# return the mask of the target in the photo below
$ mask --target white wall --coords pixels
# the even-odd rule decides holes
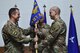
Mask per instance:
[[[19,23],[20,27],[25,28],[29,27],[29,24],[32,11],[33,7],[33,4],[34,0],[0,0],[0,46],[4,46],[4,44],[1,33],[1,29],[5,23],[8,19],[8,12],[11,7],[14,7],[15,3],[17,5],[20,10],[21,17]],[[48,24],[51,25],[52,21],[49,16],[49,11],[50,7],[55,6],[59,6],[59,7],[61,10],[61,17],[65,22],[67,26],[67,32],[68,30],[70,15],[70,7],[69,9],[70,4],[69,0],[36,0],[39,6],[41,12],[43,13],[43,5],[45,4],[46,5],[47,19]],[[80,27],[79,23],[80,23],[79,19],[80,7],[79,5],[80,1],[78,0],[71,0],[72,6],[73,4],[73,9],[74,17],[76,25],[78,38],[79,46],[80,44],[80,37],[79,34],[80,36],[79,29],[80,31],[79,25]],[[66,41],[67,43],[67,38]],[[68,32],[67,33],[68,35]]]

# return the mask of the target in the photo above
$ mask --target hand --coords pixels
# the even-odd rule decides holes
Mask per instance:
[[[37,28],[36,27],[34,31],[35,33],[39,32],[39,29]]]
[[[44,33],[46,33],[48,31],[43,28],[42,31]]]
[[[38,48],[38,44],[35,44],[35,48],[37,49]]]
[[[37,36],[34,38],[34,42],[37,42],[38,41],[38,37]]]
[[[47,32],[48,33],[46,29],[43,28],[41,31],[41,35],[42,34],[46,36]],[[40,33],[40,32],[39,31],[39,33]]]

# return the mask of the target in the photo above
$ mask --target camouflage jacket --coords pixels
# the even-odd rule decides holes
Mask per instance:
[[[10,20],[8,21],[7,22],[2,29],[2,34],[5,45],[5,52],[3,53],[23,53],[23,43],[27,43],[33,40],[32,38],[27,38],[23,35],[28,35],[30,33],[30,29],[24,29],[20,28],[17,24],[15,24]]]
[[[66,48],[66,40],[65,42],[66,38],[66,32],[67,28],[66,30],[66,25],[62,19],[61,18],[53,22],[48,33],[46,35],[46,40],[47,40],[45,44],[46,45],[48,46],[43,50],[43,52],[41,53],[67,53]]]
[[[46,24],[42,27],[40,27],[42,26],[38,27],[39,31],[37,34],[39,39],[38,44],[39,48],[38,49],[38,53],[41,53],[44,47],[42,44],[42,43],[46,36],[42,33],[40,33],[44,30],[48,31],[50,27],[48,24]],[[34,49],[35,42],[31,41],[30,44],[31,49],[32,48],[33,53],[35,53],[35,47]],[[30,37],[33,38],[35,37],[35,33],[31,33]],[[46,31],[46,33],[47,33],[47,32]]]

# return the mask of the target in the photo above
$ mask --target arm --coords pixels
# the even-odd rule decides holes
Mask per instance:
[[[48,36],[47,39],[49,43],[50,41],[50,44],[54,42],[55,40],[59,35],[62,29],[62,27],[60,23],[59,22],[55,22],[57,23],[52,24],[49,32],[51,34],[46,36]]]
[[[22,29],[24,35],[27,35],[25,36],[29,35],[34,32],[33,29],[34,28],[29,27],[26,29],[19,28]]]
[[[5,28],[6,30],[9,35],[7,35],[16,41],[22,43],[27,43],[33,40],[32,38],[26,38],[23,34],[22,30],[19,28],[13,25],[7,25],[7,28]]]
[[[46,34],[49,32],[50,26],[46,24],[45,24],[43,28],[42,28],[37,32],[40,38],[46,39],[44,38],[46,38]]]
[[[60,23],[57,22],[57,23],[51,25],[50,29],[46,34],[46,31],[41,32],[46,36],[46,38],[43,43],[44,45],[48,45],[52,44],[59,35],[60,31],[62,30],[62,28],[60,24]]]

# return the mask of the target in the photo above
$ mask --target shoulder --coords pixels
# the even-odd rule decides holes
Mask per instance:
[[[61,26],[62,27],[66,27],[66,26],[65,22],[61,19],[58,21]]]
[[[59,27],[61,25],[59,21],[56,21],[52,22],[51,28],[52,27]]]
[[[13,24],[8,20],[4,25],[4,27],[8,27],[9,29],[9,26],[13,26]]]
[[[2,30],[2,32],[7,31],[8,26],[8,22],[6,22],[3,27]]]
[[[60,18],[59,20],[55,21],[54,25],[56,26],[60,26],[61,27],[65,25],[66,25],[64,21]]]
[[[8,21],[4,24],[3,28],[4,28],[8,29],[6,28],[9,24]]]
[[[16,28],[15,24],[14,26],[10,21],[7,21],[6,24],[5,23],[2,29],[3,30],[7,30],[5,31]]]

